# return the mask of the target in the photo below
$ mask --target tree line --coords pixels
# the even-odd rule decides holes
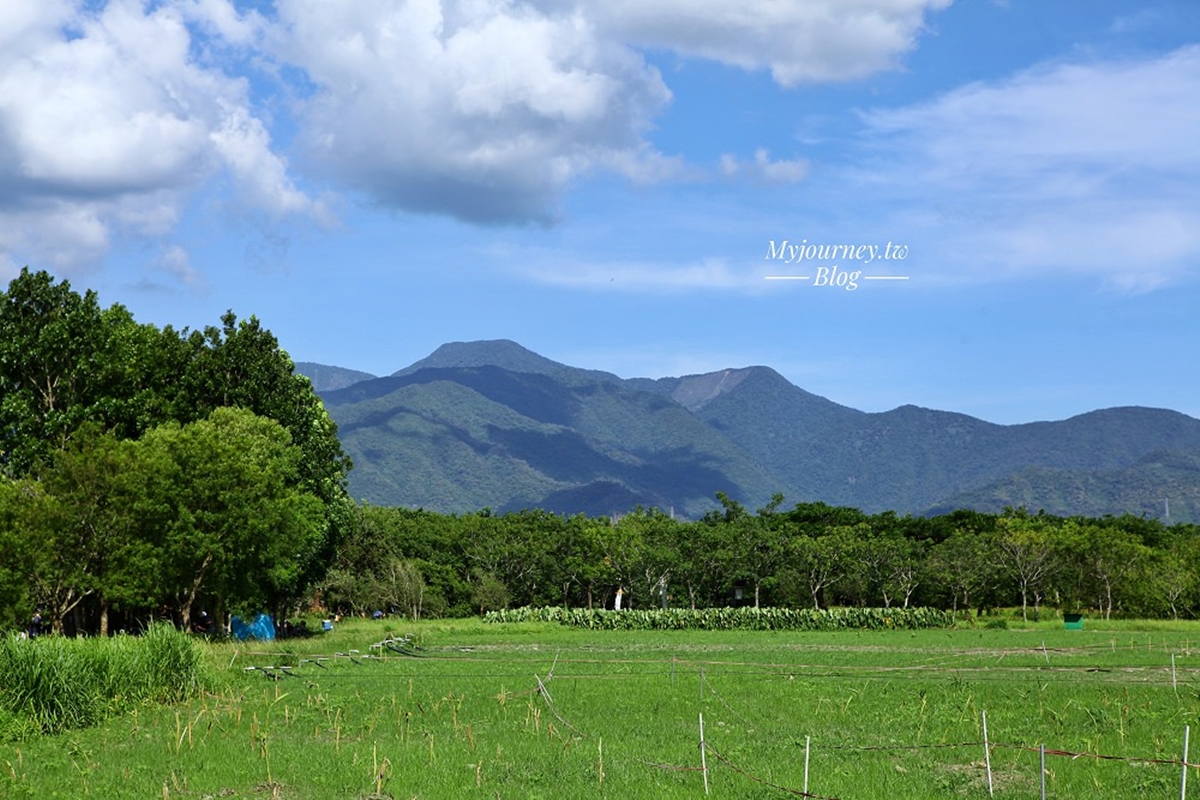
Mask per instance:
[[[80,294],[48,274],[25,269],[0,296],[0,628],[19,626],[38,608],[55,631],[108,633],[165,617],[187,628],[196,610],[288,612],[308,606],[359,614],[381,610],[411,617],[465,615],[518,606],[613,607],[619,591],[626,607],[829,606],[933,606],[958,612],[1012,605],[1035,617],[1049,604],[1057,609],[1163,617],[1195,616],[1200,609],[1200,549],[1195,547],[1198,527],[1138,518],[1062,518],[1016,510],[994,515],[965,511],[925,519],[803,502],[786,509],[782,495],[755,511],[718,492],[716,509],[699,520],[680,520],[657,509],[639,509],[619,517],[563,516],[539,510],[455,515],[354,504],[345,490],[349,464],[323,403],[259,320],[223,315],[221,324],[194,331],[140,324],[120,305],[102,309],[94,292]]]
[[[829,608],[834,606],[935,607],[961,613],[1018,606],[1027,619],[1039,616],[1048,605],[1065,612],[1154,617],[1196,616],[1200,608],[1200,525],[1163,523],[1142,517],[1062,518],[1015,508],[996,515],[964,510],[929,518],[884,513],[869,515],[855,509],[803,502],[785,510],[781,495],[756,512],[719,493],[720,509],[698,520],[679,520],[657,509],[639,509],[620,517],[563,516],[535,509],[496,516],[486,510],[474,514],[446,515],[420,510],[362,506],[325,579],[312,589],[326,603],[354,614],[382,610],[417,616],[462,615],[519,606],[613,607],[618,589],[625,607],[679,607],[752,606]]]
[[[254,318],[240,320],[230,311],[215,325],[193,331],[138,323],[122,305],[102,309],[94,292],[79,293],[47,273],[24,269],[0,296],[0,621],[17,625],[37,608],[55,630],[108,631],[112,614],[123,628],[153,616],[167,617],[186,627],[198,603],[217,609],[280,605],[320,579],[354,513],[346,491],[347,460],[324,406],[271,333]]]

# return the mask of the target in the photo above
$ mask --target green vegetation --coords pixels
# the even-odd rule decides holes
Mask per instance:
[[[879,609],[875,608],[801,609],[759,608],[728,608],[610,611],[591,609],[567,609],[559,607],[525,608],[487,612],[483,621],[490,623],[529,622],[554,622],[571,627],[606,630],[702,630],[793,631],[884,630],[916,630],[951,627],[955,622],[949,613],[936,609],[914,608]]]
[[[79,294],[46,273],[24,270],[0,296],[0,630],[18,625],[40,606],[52,631],[109,633],[111,629],[135,629],[165,612],[186,628],[197,602],[219,611],[279,606],[321,577],[353,511],[344,486],[349,463],[341,450],[335,428],[307,379],[294,374],[292,362],[255,318],[240,322],[229,312],[220,326],[193,332],[137,324],[122,306],[101,309],[93,292]]]
[[[1200,527],[1133,518],[1061,518],[1015,510],[997,516],[963,511],[932,518],[875,515],[819,504],[799,504],[785,511],[777,501],[753,513],[722,495],[723,510],[696,521],[681,521],[655,510],[641,510],[617,519],[560,516],[540,511],[496,515],[486,512],[452,517],[419,510],[362,507],[318,589],[325,604],[348,613],[395,612],[414,618],[456,616],[520,607],[613,608],[617,590],[623,591],[624,609],[704,609],[731,606],[785,609],[904,609],[927,606],[961,617],[992,608],[1017,606],[1026,620],[1073,611],[1102,616],[1188,618],[1200,613]]]
[[[193,696],[200,684],[200,648],[195,639],[167,624],[152,625],[142,637],[121,636],[108,640],[53,637],[25,640],[10,636],[0,640],[0,740],[25,738],[38,733],[50,734],[97,724],[109,717],[156,703],[173,703]]]
[[[224,687],[163,709],[144,708],[91,729],[0,744],[0,795],[7,797],[275,797],[299,800],[323,798],[594,797],[696,798],[704,794],[698,718],[703,714],[711,796],[727,798],[783,797],[804,787],[806,741],[809,745],[809,792],[826,797],[913,799],[988,796],[981,720],[986,711],[995,797],[1038,797],[1038,746],[1047,745],[1047,797],[1178,797],[1183,729],[1200,715],[1200,627],[1193,623],[1091,623],[1083,632],[1063,631],[1060,623],[1024,626],[1010,616],[1017,629],[807,633],[586,631],[538,623],[485,625],[476,620],[420,623],[356,621],[317,639],[250,646],[205,644],[209,666],[224,673]],[[400,634],[412,635],[421,648],[414,657],[371,646]]]

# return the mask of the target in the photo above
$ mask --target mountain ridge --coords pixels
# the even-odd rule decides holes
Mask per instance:
[[[1120,514],[1146,510],[1144,460],[1156,453],[1179,456],[1200,453],[1200,421],[1172,410],[1136,406],[1094,410],[1062,420],[1000,425],[955,412],[903,405],[885,412],[863,412],[796,387],[768,366],[750,366],[677,377],[624,379],[607,372],[574,367],[548,359],[509,340],[449,343],[389,376],[367,378],[336,389],[319,389],[355,467],[350,476],[352,493],[374,504],[416,506],[455,513],[486,507],[505,511],[535,506],[562,513],[619,514],[638,504],[672,509],[693,518],[715,508],[718,490],[753,507],[780,491],[792,502],[818,501],[876,511],[921,514],[953,502],[986,505],[1008,495],[1063,508],[1062,497],[1077,497],[1079,506]],[[1164,467],[1180,495],[1179,514],[1200,516],[1200,508],[1186,499],[1200,475],[1184,468]],[[1099,470],[1109,477],[1089,478]]]

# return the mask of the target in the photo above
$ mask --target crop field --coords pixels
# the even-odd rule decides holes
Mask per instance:
[[[419,624],[363,620],[311,639],[205,646],[206,691],[176,705],[139,707],[91,727],[0,744],[0,796],[40,798],[584,798],[757,798],[802,796],[849,798],[1028,798],[1045,797],[1180,797],[1185,729],[1200,730],[1200,625],[1087,621],[1084,631],[1065,631],[1057,621],[1024,628],[814,633],[573,630],[549,623],[484,624],[476,620]],[[394,641],[411,635],[419,650]],[[1200,785],[1200,772],[1192,768],[1187,781]]]

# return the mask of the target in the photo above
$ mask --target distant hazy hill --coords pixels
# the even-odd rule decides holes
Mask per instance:
[[[1000,512],[1007,506],[1025,508],[1061,516],[1079,515],[1092,516],[1127,513],[1170,521],[1200,521],[1200,453],[1155,453],[1140,459],[1133,465],[1116,470],[1070,471],[1041,467],[1028,467],[989,485],[954,496],[930,509],[932,515],[963,507],[989,512]]]
[[[351,474],[351,493],[379,505],[414,505],[447,512],[538,507],[565,513],[608,514],[647,504],[694,517],[715,506],[714,493],[723,491],[754,509],[781,491],[789,503],[816,500],[874,511],[916,512],[955,507],[997,510],[1010,504],[1062,513],[1161,515],[1169,492],[1172,521],[1200,520],[1200,421],[1172,411],[1142,408],[1104,409],[1061,421],[1001,426],[960,414],[906,406],[882,413],[860,412],[804,391],[767,367],[751,367],[677,378],[623,379],[606,372],[579,369],[549,360],[510,341],[451,343],[389,377],[357,379],[358,373],[319,368],[347,374],[344,388],[320,388],[355,467]]]
[[[296,362],[295,371],[309,378],[315,390],[319,393],[340,389],[361,381],[373,379],[377,376],[365,372],[333,366],[329,366],[308,362]]]

